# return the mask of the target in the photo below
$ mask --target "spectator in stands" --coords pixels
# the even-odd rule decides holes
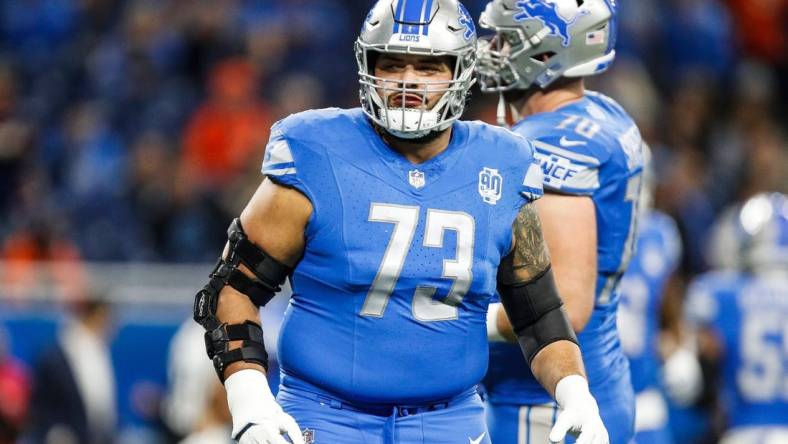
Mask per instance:
[[[0,258],[5,264],[4,271],[0,276],[0,283],[6,291],[6,295],[24,298],[28,292],[35,292],[41,284],[54,283],[64,292],[60,295],[67,300],[75,298],[85,289],[86,277],[78,248],[67,238],[57,220],[48,218],[49,213],[45,213],[29,219],[0,244]]]
[[[0,190],[13,190],[18,184],[20,173],[23,165],[30,162],[33,138],[32,127],[18,116],[18,84],[17,77],[9,65],[0,62]],[[3,192],[0,196],[0,224],[7,216],[7,208],[11,194]]]
[[[23,428],[27,417],[30,392],[30,383],[27,371],[20,362],[9,354],[7,336],[0,326],[0,444],[11,444],[15,442]]]
[[[189,318],[179,328],[171,343],[168,361],[168,370],[169,390],[164,400],[162,418],[174,436],[181,440],[181,444],[208,444],[229,442],[231,418],[229,414],[225,391],[215,376],[215,372],[209,360],[205,359],[203,335],[204,331]]]
[[[27,438],[36,443],[66,444],[70,443],[99,444],[111,443],[116,432],[117,414],[115,380],[108,342],[108,336],[111,323],[111,309],[100,293],[92,292],[81,302],[74,305],[74,320],[63,326],[54,345],[41,356],[34,370],[33,391],[30,408],[30,422]]]
[[[171,342],[167,365],[168,377],[168,392],[164,399],[162,415],[165,423],[175,435],[181,438],[188,436],[198,428],[203,415],[211,403],[212,391],[207,389],[216,379],[215,372],[210,361],[206,359],[203,340],[204,330],[191,319],[187,319],[179,328]],[[223,437],[227,437],[230,433],[225,433]]]
[[[231,422],[231,418],[227,403],[226,392],[223,385],[213,376],[210,380],[206,380],[201,389],[205,391],[209,394],[208,402],[202,411],[199,421],[195,424],[194,431],[183,440],[180,444],[211,444],[230,443]]]
[[[788,55],[788,38],[785,27],[788,19],[788,2],[781,0],[726,0],[736,24],[737,35],[741,40],[745,51],[751,55],[773,63],[786,63]]]
[[[260,162],[272,122],[268,106],[258,98],[257,77],[252,65],[241,59],[228,59],[218,64],[211,73],[209,81],[209,97],[191,117],[184,134],[182,160],[183,164],[198,184],[209,189],[215,189],[229,184],[242,171],[247,170],[250,162]]]

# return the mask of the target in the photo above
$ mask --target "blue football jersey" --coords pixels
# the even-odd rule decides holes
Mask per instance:
[[[300,190],[315,207],[306,229],[306,251],[291,276],[293,295],[280,332],[279,356],[284,386],[307,389],[314,387],[348,400],[369,403],[419,403],[455,396],[478,383],[487,367],[486,312],[490,297],[495,293],[498,264],[512,248],[512,224],[521,206],[542,194],[541,172],[528,141],[508,131],[480,123],[454,122],[449,147],[435,157],[415,165],[385,144],[361,110],[326,109],[295,114],[274,125],[263,165],[263,173],[274,182]]]
[[[531,141],[543,171],[545,191],[567,194],[589,196],[593,199],[596,214],[598,269],[594,311],[586,327],[578,336],[592,392],[596,395],[605,390],[607,382],[622,380],[629,370],[627,360],[621,349],[616,327],[616,313],[619,297],[618,284],[631,256],[636,235],[637,209],[643,161],[641,137],[635,123],[619,105],[610,98],[594,92],[588,92],[584,98],[554,111],[529,116],[514,126],[513,130]],[[491,402],[511,404],[539,404],[552,400],[531,374],[529,367],[516,357],[521,353],[516,345],[497,343],[490,346],[490,367],[485,382]]]
[[[681,242],[680,235],[674,221],[666,214],[652,210],[644,219],[639,222],[636,252],[621,281],[620,288],[621,297],[618,315],[618,326],[623,350],[630,362],[631,381],[636,392],[659,386],[659,370],[663,364],[658,352],[659,322],[663,294],[667,281],[678,265],[681,253]]]
[[[731,427],[766,425],[788,425],[788,279],[776,277],[769,279],[731,272],[713,272],[697,277],[690,287],[685,307],[685,314],[692,325],[709,327],[722,342],[724,353],[722,364],[722,399]]]

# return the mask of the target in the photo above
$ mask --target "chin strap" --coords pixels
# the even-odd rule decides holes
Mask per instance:
[[[504,92],[500,90],[499,94],[499,98],[496,115],[497,124],[502,127],[507,128],[512,127],[508,124],[507,117],[507,102],[504,96]],[[522,119],[519,112],[514,104],[508,103],[508,110],[511,116],[513,122],[518,122]]]
[[[508,124],[506,120],[506,102],[503,95],[502,90],[499,94],[499,98],[496,115],[497,124],[502,127],[508,128]]]
[[[523,119],[522,118],[518,110],[515,105],[511,104],[509,104],[510,112],[512,117],[512,121],[516,123],[517,122],[518,122]]]
[[[497,124],[502,127],[507,128],[512,127],[508,124],[507,117],[507,102],[504,96],[504,92],[500,90],[499,95],[499,99],[497,107],[496,118]],[[517,108],[514,104],[510,103],[509,102],[508,107],[513,122],[519,122],[522,118]]]

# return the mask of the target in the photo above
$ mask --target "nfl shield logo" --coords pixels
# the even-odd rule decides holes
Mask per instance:
[[[314,437],[315,433],[312,429],[306,428],[303,432],[302,436],[305,444],[314,444]]]
[[[417,189],[422,188],[425,184],[425,177],[424,173],[418,170],[409,170],[409,181],[410,185]]]
[[[498,170],[485,167],[480,171],[479,176],[478,190],[485,203],[495,205],[502,195],[502,176],[498,174]]]

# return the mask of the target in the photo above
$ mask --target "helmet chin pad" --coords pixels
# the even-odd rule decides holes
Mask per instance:
[[[435,130],[439,130],[446,129],[438,125],[439,117],[439,113],[435,111],[410,108],[380,108],[379,112],[382,125],[388,132],[397,137],[404,139],[414,139],[422,137]]]

